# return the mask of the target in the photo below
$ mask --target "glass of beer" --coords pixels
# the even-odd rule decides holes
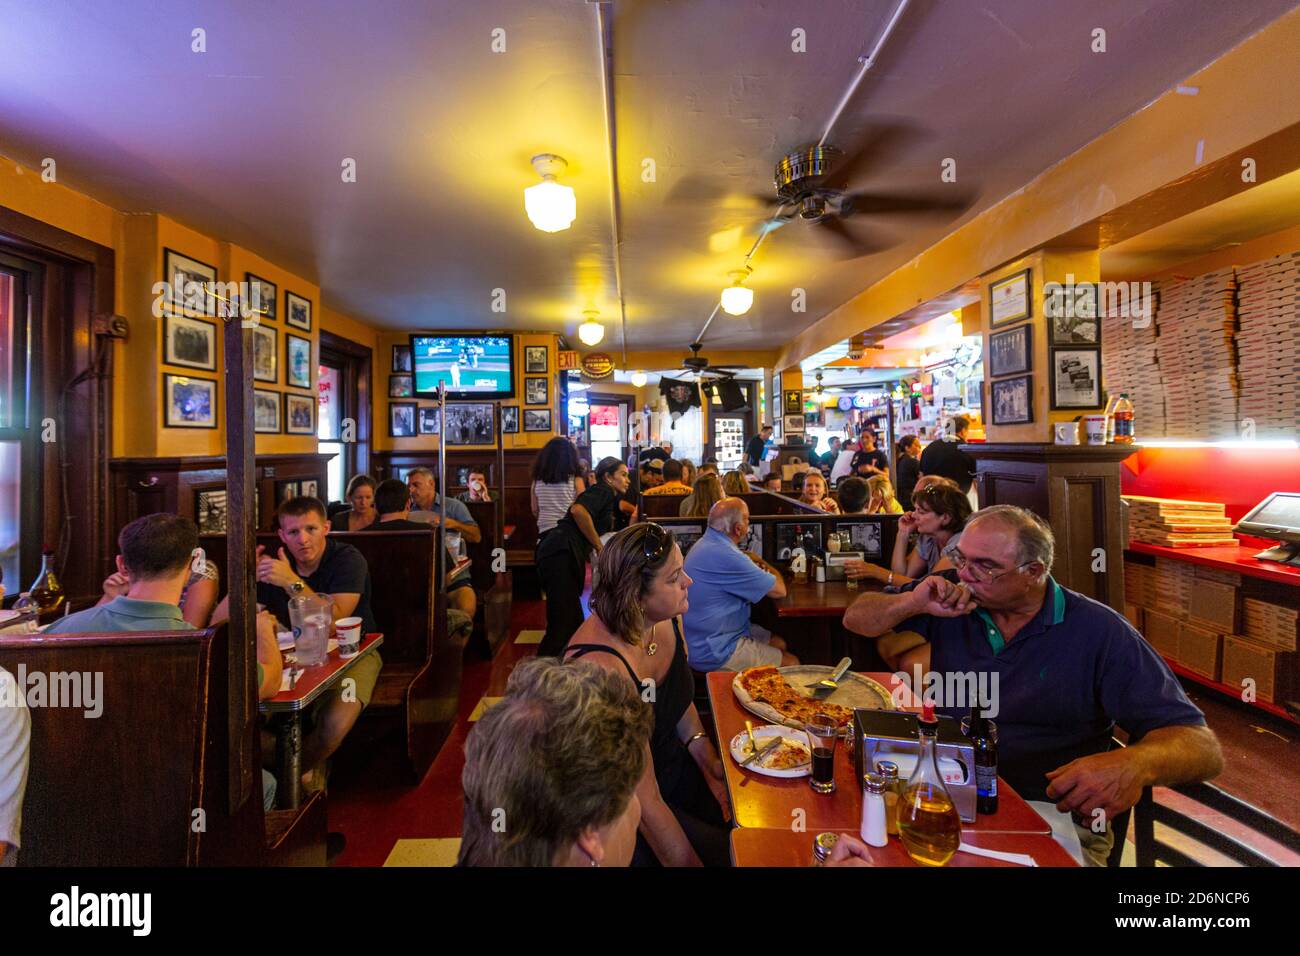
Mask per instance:
[[[812,771],[809,779],[811,788],[817,793],[831,793],[835,791],[834,768],[834,756],[839,734],[838,722],[827,715],[817,713],[804,725],[812,751]]]

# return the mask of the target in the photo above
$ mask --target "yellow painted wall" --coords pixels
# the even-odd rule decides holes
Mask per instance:
[[[990,379],[985,378],[986,438],[991,442],[1053,442],[1053,423],[1066,421],[1103,409],[1074,409],[1055,411],[1050,410],[1050,385],[1052,373],[1050,361],[1048,324],[1044,317],[1044,284],[1050,281],[1065,283],[1069,275],[1078,283],[1099,281],[1099,251],[1086,249],[1074,250],[1042,249],[1015,260],[981,277],[980,330],[983,335],[983,359],[986,372],[990,367],[988,335],[1026,324],[1022,322],[1011,322],[991,329],[989,289],[993,283],[1029,268],[1031,283],[1030,293],[1031,313],[1028,323],[1032,328],[1032,353],[1031,374],[1033,422],[1020,425],[994,425]],[[1101,371],[1101,393],[1104,400],[1105,367]],[[998,381],[1013,379],[1019,375],[999,376]],[[963,313],[963,332],[970,314]]]
[[[248,271],[277,284],[278,319],[265,325],[276,330],[278,362],[276,383],[257,383],[266,390],[314,395],[321,322],[347,337],[374,347],[378,332],[371,326],[354,318],[322,309],[318,285],[283,269],[247,249],[198,232],[160,213],[125,213],[57,182],[43,182],[39,171],[0,158],[0,205],[115,250],[115,300],[110,307],[128,320],[128,337],[113,344],[113,401],[112,448],[113,457],[156,457],[221,455],[225,453],[224,388],[224,345],[220,327],[217,331],[217,368],[211,371],[163,365],[165,321],[154,315],[154,284],[163,278],[163,249],[169,248],[216,267],[219,281],[242,281]],[[217,429],[166,428],[163,424],[163,375],[169,373],[217,381]],[[312,389],[292,389],[286,384],[285,289],[310,299],[313,311],[311,332],[295,329],[291,332],[312,342]],[[314,451],[316,436],[282,434],[258,434],[255,447],[259,454]]]

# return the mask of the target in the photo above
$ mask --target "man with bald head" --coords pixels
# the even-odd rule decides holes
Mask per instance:
[[[684,563],[685,572],[692,581],[688,595],[689,606],[683,620],[691,667],[697,671],[738,670],[761,665],[779,666],[798,664],[797,658],[787,652],[785,642],[750,621],[752,605],[766,595],[779,600],[787,591],[779,570],[738,546],[749,535],[749,515],[746,503],[734,496],[715,503],[708,514],[708,528],[702,538],[693,545]]]

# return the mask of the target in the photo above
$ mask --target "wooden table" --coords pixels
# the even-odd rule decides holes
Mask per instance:
[[[383,642],[383,634],[371,633],[363,637],[358,654],[348,659],[340,658],[336,649],[330,651],[324,664],[304,668],[292,690],[283,690],[275,697],[259,703],[260,712],[278,718],[275,725],[277,761],[280,772],[278,791],[280,809],[297,809],[302,799],[301,773],[302,727],[302,712],[325,693],[335,687],[362,658],[376,651]]]
[[[849,606],[865,591],[880,591],[882,587],[879,582],[862,580],[858,589],[850,589],[845,581],[835,581],[798,583],[787,580],[787,595],[776,602],[777,616],[783,618],[817,618],[826,617],[841,618]]]
[[[707,674],[708,690],[728,789],[737,827],[788,830],[797,821],[811,834],[834,829],[858,829],[861,819],[862,789],[857,780],[853,761],[843,743],[836,748],[835,765],[836,790],[829,795],[812,792],[807,778],[775,778],[753,773],[739,767],[727,751],[732,737],[744,730],[745,718],[761,722],[738,704],[731,685],[736,672],[718,671]],[[1003,780],[999,778],[999,808],[996,814],[978,816],[975,823],[963,825],[963,832],[1050,835],[1050,825]],[[870,677],[893,692],[900,681],[891,673],[868,673]]]
[[[805,867],[813,865],[813,842],[819,830],[796,832],[787,827],[783,829],[736,828],[731,831],[732,864],[739,867]],[[1050,836],[1030,834],[1002,834],[963,830],[962,842],[986,849],[1031,855],[1040,867],[1078,867],[1077,861]],[[921,866],[911,859],[898,838],[892,835],[886,847],[869,847],[872,865],[884,867]],[[952,867],[1003,867],[1022,868],[1019,864],[992,859],[959,851],[945,866]],[[833,831],[859,836],[857,828]]]

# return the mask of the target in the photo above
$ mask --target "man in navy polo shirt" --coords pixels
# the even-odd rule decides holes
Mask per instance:
[[[1052,532],[1040,518],[1023,509],[1002,505],[985,508],[968,520],[959,548],[951,556],[958,571],[925,577],[910,590],[899,594],[864,593],[844,614],[845,627],[872,637],[892,630],[917,632],[932,643],[931,669],[937,676],[982,675],[982,686],[996,688],[995,700],[980,702],[998,725],[999,773],[1027,800],[1051,800],[1060,811],[1072,813],[1085,851],[1093,862],[1104,863],[1112,834],[1099,835],[1089,826],[1099,819],[1107,821],[1137,803],[1143,788],[1210,779],[1223,769],[1218,742],[1163,660],[1124,618],[1105,605],[1058,585],[1049,574],[1055,552]],[[1108,751],[1114,726],[1125,729],[1131,745]],[[940,701],[954,711],[975,701]]]

